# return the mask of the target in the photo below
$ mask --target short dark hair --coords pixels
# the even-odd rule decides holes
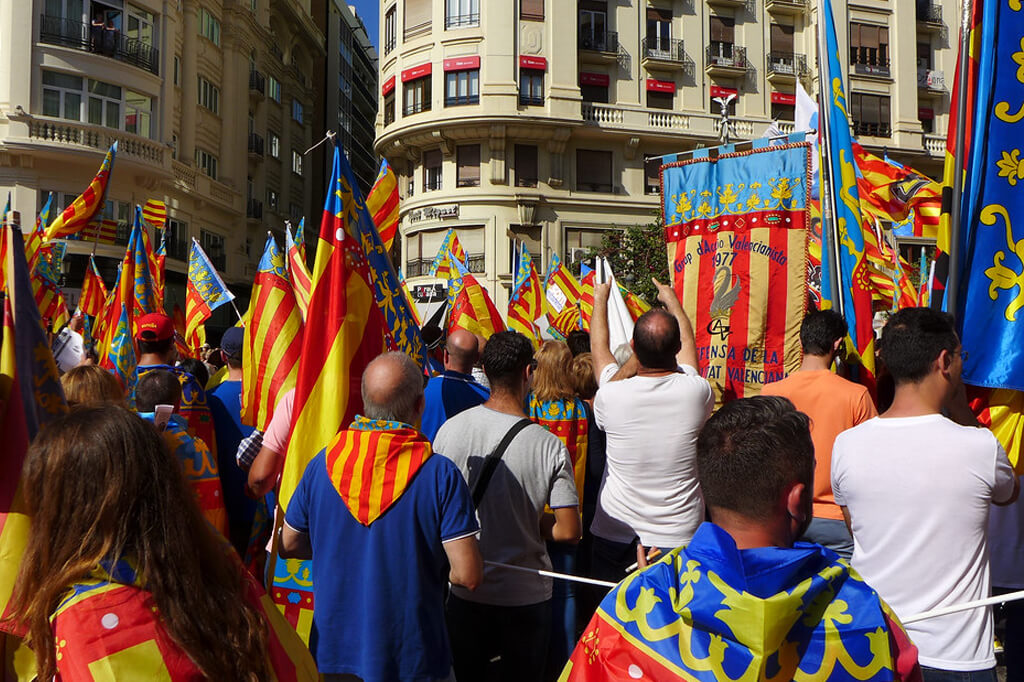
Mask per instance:
[[[587,331],[581,330],[574,330],[567,335],[566,342],[572,355],[574,358],[580,354],[590,352],[590,335]]]
[[[160,341],[147,341],[139,339],[137,342],[140,354],[153,354],[164,355],[174,346],[175,340],[173,337]]]
[[[845,338],[848,331],[846,321],[840,313],[831,309],[826,310],[813,310],[807,313],[801,325],[800,332],[800,339],[803,352],[808,355],[821,356],[830,355],[836,340]]]
[[[960,345],[953,319],[949,314],[929,308],[905,308],[896,312],[889,320],[883,329],[881,340],[881,357],[896,384],[919,382],[929,374],[931,366],[943,350],[953,353]]]
[[[728,402],[706,422],[697,439],[697,457],[698,477],[705,501],[712,511],[712,521],[715,508],[729,510],[749,518],[766,520],[772,517],[787,486],[799,481],[810,489],[814,476],[814,448],[809,429],[810,419],[785,398],[774,396],[758,396]]]
[[[633,349],[641,365],[648,368],[669,369],[676,367],[676,356],[681,346],[681,338],[677,320],[665,310],[660,308],[653,308],[643,314],[636,322],[633,333]]]
[[[201,387],[205,387],[209,380],[209,371],[204,363],[200,360],[193,358],[187,358],[182,360],[178,363],[180,368],[194,377]]]
[[[533,360],[534,351],[531,342],[522,334],[512,331],[494,333],[488,340],[482,355],[481,362],[489,383],[493,386],[509,387],[529,364]]]
[[[156,405],[163,404],[176,405],[181,399],[182,394],[180,382],[176,374],[168,370],[152,370],[144,374],[138,381],[135,393],[135,403],[137,412],[153,412]]]

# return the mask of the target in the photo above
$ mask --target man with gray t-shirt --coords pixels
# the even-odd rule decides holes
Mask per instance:
[[[577,494],[568,452],[559,439],[537,424],[529,423],[516,432],[499,458],[495,451],[510,431],[527,418],[523,408],[535,367],[530,340],[514,331],[492,335],[484,349],[482,363],[492,390],[487,402],[450,418],[441,428],[434,441],[434,450],[452,460],[466,478],[477,506],[480,525],[480,549],[485,561],[543,570],[552,570],[544,541],[577,542],[581,531]],[[486,665],[496,654],[501,657],[502,679],[539,680],[543,674],[551,625],[552,580],[537,575],[485,564],[484,581],[473,593],[453,586],[447,612],[456,678],[462,680],[484,680]],[[544,513],[547,505],[554,513]]]

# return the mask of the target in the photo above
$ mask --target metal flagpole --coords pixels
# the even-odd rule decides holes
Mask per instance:
[[[963,0],[959,47],[959,67],[957,79],[958,96],[956,114],[956,134],[954,146],[954,171],[949,215],[950,229],[949,257],[946,294],[946,311],[955,316],[956,312],[959,283],[959,246],[961,202],[963,179],[963,169],[966,135],[966,125],[969,47],[970,39],[969,23],[973,12],[973,0]]]
[[[827,42],[825,34],[823,5],[819,3],[817,11],[819,86],[818,90],[819,122],[821,133],[821,145],[823,161],[820,165],[822,204],[822,220],[823,258],[827,258],[831,275],[829,283],[830,287],[829,295],[834,309],[845,317],[845,304],[840,292],[839,261],[838,242],[836,238],[838,209],[831,164],[831,134],[829,118],[826,107],[826,97],[831,81],[829,72]],[[823,201],[827,191],[828,202]]]

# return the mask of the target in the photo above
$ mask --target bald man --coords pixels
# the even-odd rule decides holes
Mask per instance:
[[[480,357],[478,337],[464,329],[456,329],[448,336],[444,352],[444,371],[439,375],[430,379],[424,393],[426,403],[422,423],[422,433],[432,441],[440,428],[447,420],[465,410],[485,402],[490,396],[489,390],[476,381],[472,372]]]
[[[447,581],[474,591],[482,579],[483,565],[476,537],[479,528],[467,485],[458,468],[448,458],[433,455],[431,444],[417,429],[424,406],[422,375],[416,364],[403,353],[386,353],[368,364],[362,378],[363,413],[310,462],[289,504],[281,535],[282,557],[313,559],[314,609],[310,648],[326,680],[450,680],[452,666],[443,606]]]

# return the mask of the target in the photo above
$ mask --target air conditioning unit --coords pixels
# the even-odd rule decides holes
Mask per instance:
[[[590,250],[589,248],[579,247],[571,247],[568,251],[568,261],[571,263],[575,263],[586,258]]]

